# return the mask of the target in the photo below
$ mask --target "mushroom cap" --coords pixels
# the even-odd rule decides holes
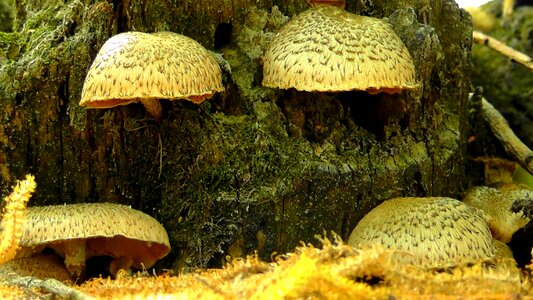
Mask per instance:
[[[374,244],[378,244],[390,249],[399,250],[395,256],[398,262],[417,265],[428,268],[443,268],[468,263],[492,259],[496,252],[492,237],[483,212],[452,198],[440,197],[409,197],[405,198],[394,198],[383,202],[363,217],[350,235],[348,243],[353,246],[366,246]]]
[[[90,108],[107,108],[139,101],[139,99],[186,99],[199,103],[209,98],[215,93],[223,90],[221,69],[214,57],[201,45],[191,38],[171,32],[160,32],[151,34],[139,32],[126,32],[115,35],[106,41],[98,53],[87,74],[83,87],[80,105]]]
[[[531,219],[521,210],[514,211],[514,206],[521,201],[531,202],[533,199],[533,191],[525,187],[517,185],[506,185],[498,189],[484,186],[479,186],[471,188],[464,197],[463,202],[469,205],[477,208],[483,211],[487,216],[487,222],[494,238],[504,243],[509,243],[514,233],[528,224]]]
[[[44,280],[46,279],[53,278],[65,283],[73,283],[72,279],[62,261],[62,258],[55,254],[49,255],[38,255],[12,260],[0,265],[0,277],[5,278],[12,274],[16,274],[20,276],[30,276]]]
[[[303,91],[341,91],[360,90],[375,93],[381,92],[396,93],[406,90],[411,90],[417,87],[415,70],[411,56],[403,43],[388,23],[380,19],[352,14],[336,7],[328,6],[320,6],[310,9],[295,17],[285,24],[266,50],[263,57],[263,86],[285,89],[293,88]]]
[[[170,245],[167,233],[163,226],[154,218],[142,212],[125,205],[109,203],[84,203],[82,204],[57,205],[34,207],[28,209],[27,221],[24,226],[24,231],[21,242],[21,253],[28,252],[28,248],[34,250],[30,252],[37,252],[48,246],[52,248],[62,248],[61,245],[75,240],[85,239],[87,243],[87,258],[93,256],[108,255],[113,257],[132,256],[135,267],[150,267],[159,259],[165,256],[170,250]]]

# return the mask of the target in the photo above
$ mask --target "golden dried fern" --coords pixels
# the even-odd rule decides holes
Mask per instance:
[[[25,179],[17,183],[12,193],[4,198],[5,205],[3,213],[3,217],[1,222],[0,243],[0,264],[4,263],[13,259],[16,255],[22,235],[22,230],[26,215],[26,205],[36,187],[34,176],[28,174]]]

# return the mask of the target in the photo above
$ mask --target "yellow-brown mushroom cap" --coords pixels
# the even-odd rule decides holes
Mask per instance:
[[[378,244],[390,249],[399,250],[396,257],[400,263],[414,264],[429,268],[442,268],[492,259],[496,251],[491,234],[485,219],[484,213],[457,200],[443,197],[409,197],[407,198],[396,198],[385,201],[364,216],[354,229],[349,238],[348,244],[358,247]]]
[[[59,256],[54,254],[47,255],[38,255],[12,260],[0,265],[0,278],[5,278],[13,274],[16,274],[20,276],[30,276],[44,280],[46,279],[53,278],[65,283],[73,284],[72,279]]]
[[[403,43],[388,23],[376,18],[355,15],[338,8],[329,6],[320,6],[308,10],[290,20],[279,32],[266,50],[263,57],[263,86],[285,89],[293,88],[303,91],[341,91],[360,90],[372,93],[384,92],[397,93],[403,90],[411,90],[417,87],[415,70],[411,56]]]
[[[496,188],[481,186],[474,187],[469,190],[463,199],[464,203],[484,211],[487,216],[487,222],[494,238],[504,243],[510,243],[514,233],[529,224],[530,218],[521,211],[513,211],[513,205],[517,202],[522,200],[531,201],[533,198],[533,191],[524,186],[516,185],[504,185],[498,189]]]
[[[214,57],[202,46],[191,38],[171,32],[161,32],[152,34],[137,32],[126,32],[115,35],[106,41],[98,53],[88,72],[83,87],[80,105],[90,108],[108,108],[120,105],[124,105],[144,99],[187,99],[197,103],[209,98],[215,93],[223,90],[221,69]]]
[[[62,244],[72,241],[86,240],[87,257],[108,255],[114,257],[131,256],[133,260],[133,265],[137,268],[153,266],[157,260],[165,256],[170,250],[170,246],[167,232],[159,222],[147,214],[124,205],[108,203],[86,203],[82,204],[56,205],[29,208],[21,243],[21,253],[38,252],[44,248],[49,247],[54,249],[63,248]]]

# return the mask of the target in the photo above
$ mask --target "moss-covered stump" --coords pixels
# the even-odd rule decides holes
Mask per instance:
[[[275,90],[262,87],[261,55],[276,32],[290,17],[306,8],[304,1],[284,2],[275,7],[268,1],[207,1],[180,1],[150,1],[98,2],[90,1],[17,3],[13,34],[0,33],[0,114],[0,180],[5,193],[12,180],[28,172],[36,174],[39,188],[32,204],[44,204],[103,201],[129,204],[154,216],[168,229],[173,249],[163,266],[177,269],[219,264],[227,254],[236,256],[256,250],[264,257],[293,249],[301,241],[315,241],[314,236],[333,229],[346,238],[362,215],[385,199],[396,196],[458,196],[464,181],[465,142],[471,31],[469,17],[452,1],[432,1],[432,8],[414,0],[393,4],[389,1],[372,1],[372,6],[349,2],[347,7],[351,12],[387,18],[412,54],[421,89],[396,95],[370,95],[364,92],[314,93]],[[83,110],[78,104],[85,74],[101,45],[112,35],[127,30],[152,31],[169,30],[188,35],[208,48],[222,53],[229,65],[224,74],[225,92],[202,104],[162,101],[165,116],[160,124],[150,119],[141,105],[102,110]]]

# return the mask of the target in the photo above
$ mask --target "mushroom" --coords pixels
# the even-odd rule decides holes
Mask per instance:
[[[452,198],[440,197],[407,197],[405,198],[394,198],[383,202],[363,217],[354,229],[349,237],[348,244],[358,247],[379,244],[389,249],[398,250],[394,258],[400,263],[413,264],[428,268],[442,268],[451,267],[456,265],[489,260],[494,258],[497,250],[483,212]]]
[[[213,96],[215,92],[223,91],[221,68],[214,57],[202,46],[191,38],[171,32],[159,32],[151,34],[138,32],[126,32],[115,35],[106,41],[98,53],[87,74],[83,87],[80,105],[89,108],[109,108],[134,102],[141,102],[152,117],[159,121],[162,117],[162,109],[158,99],[186,99],[198,104]]]
[[[482,186],[473,187],[467,193],[463,201],[470,206],[475,207],[485,212],[487,216],[487,222],[494,238],[499,240],[505,243],[509,243],[514,233],[528,224],[531,218],[524,214],[524,210],[515,209],[515,206],[520,206],[520,201],[524,201],[530,204],[533,199],[533,191],[523,186],[510,184],[497,188]]]
[[[129,269],[130,265],[136,268],[151,268],[157,260],[167,255],[170,250],[170,246],[167,232],[159,222],[147,214],[124,205],[108,203],[85,203],[83,204],[57,205],[36,207],[29,208],[18,257],[28,257],[35,253],[39,253],[46,248],[50,248],[63,257],[67,269],[74,279],[83,277],[85,270],[85,261],[94,256],[110,256],[116,259],[110,267],[116,271],[121,268]]]
[[[34,278],[45,279],[53,278],[62,282],[70,284],[73,283],[70,275],[67,271],[62,261],[62,258],[55,254],[49,254],[43,255],[39,254],[39,255],[12,260],[0,265],[0,278],[7,278],[15,274],[19,276],[30,276]]]
[[[360,90],[375,94],[381,92],[392,94],[417,88],[415,69],[411,56],[403,43],[388,23],[380,19],[352,14],[337,7],[319,5],[296,16],[283,26],[266,50],[263,56],[263,86],[285,89],[294,88],[301,91],[343,91]]]

